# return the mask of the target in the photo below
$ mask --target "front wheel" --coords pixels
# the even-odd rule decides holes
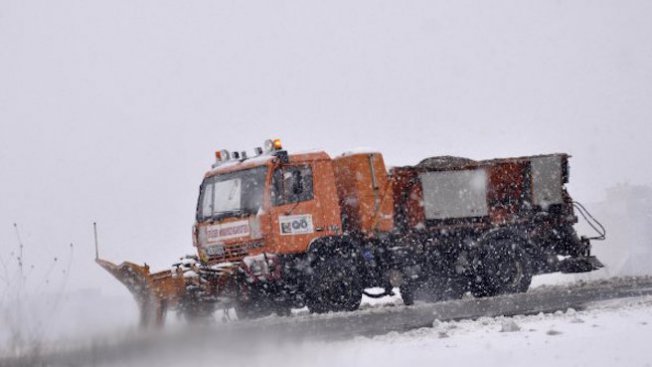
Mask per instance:
[[[306,304],[308,308],[311,312],[318,313],[347,311],[353,311],[358,309],[361,302],[363,290],[360,281],[360,277],[354,262],[348,259],[335,255],[333,257],[317,260],[312,269],[312,274],[308,285],[309,289]]]

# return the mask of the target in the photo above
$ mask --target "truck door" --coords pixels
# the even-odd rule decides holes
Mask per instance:
[[[325,227],[323,212],[321,209],[315,194],[314,169],[313,165],[306,163],[299,163],[280,166],[273,171],[271,196],[272,206],[272,233],[274,234],[273,251],[279,253],[288,253],[303,252],[314,237],[319,236]]]

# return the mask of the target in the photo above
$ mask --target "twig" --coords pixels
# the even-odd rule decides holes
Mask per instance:
[[[14,227],[19,246],[19,252],[18,261],[20,276],[20,280],[22,284],[23,272],[23,248],[24,246],[22,241],[21,238],[17,224],[18,223],[14,223],[13,225]]]

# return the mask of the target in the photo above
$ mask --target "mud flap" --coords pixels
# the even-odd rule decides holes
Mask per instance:
[[[564,273],[577,273],[588,272],[602,268],[604,265],[594,256],[582,256],[580,257],[570,257],[563,260],[558,264],[558,270]]]
[[[164,323],[167,308],[175,306],[183,296],[185,291],[185,280],[183,276],[177,276],[174,272],[170,270],[150,274],[148,265],[141,266],[130,262],[124,262],[118,265],[106,260],[96,259],[97,263],[111,274],[123,284],[124,284],[134,297],[138,305],[140,313],[140,321],[141,327],[147,328],[154,327],[161,327]]]

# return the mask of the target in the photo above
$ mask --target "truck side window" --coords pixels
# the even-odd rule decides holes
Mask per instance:
[[[273,181],[272,200],[274,205],[282,205],[310,200],[313,198],[313,179],[312,170],[309,165],[299,165],[280,168],[275,171],[273,177]]]
[[[213,184],[211,183],[212,184],[207,184],[203,192],[202,204],[201,217],[209,217],[212,215],[212,211],[213,205],[212,206],[213,198],[213,194],[212,196],[213,188]]]

